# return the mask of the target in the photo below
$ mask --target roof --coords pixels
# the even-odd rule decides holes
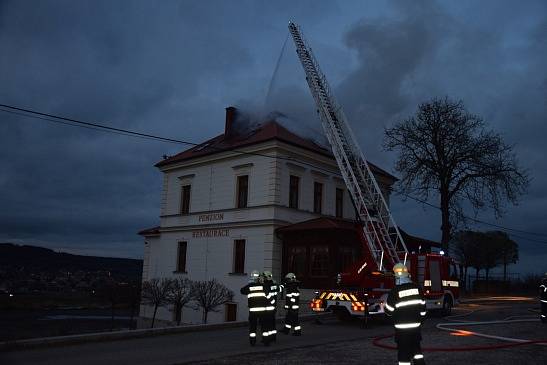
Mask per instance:
[[[329,158],[334,159],[334,157],[330,150],[323,147],[308,139],[303,138],[290,131],[275,121],[270,121],[249,132],[242,135],[236,135],[228,138],[223,134],[219,135],[200,144],[156,163],[155,167],[161,167],[176,163],[221,152],[228,151],[272,140],[278,140],[322,155]],[[398,180],[395,176],[369,162],[370,167],[374,172],[385,176],[394,180]]]
[[[335,218],[321,217],[281,227],[276,230],[277,233],[302,232],[302,231],[319,230],[329,229],[330,230],[334,229],[339,230],[348,230],[355,231],[359,228],[359,224],[351,221]]]
[[[159,235],[160,233],[159,229],[161,228],[158,226],[155,227],[144,229],[138,232],[139,235],[146,236]]]

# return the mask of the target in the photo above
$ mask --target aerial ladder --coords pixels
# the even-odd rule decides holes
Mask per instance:
[[[352,199],[363,227],[363,233],[373,260],[379,271],[389,270],[398,262],[402,261],[406,262],[408,252],[403,239],[376,180],[359,146],[341,107],[337,102],[328,83],[317,62],[310,48],[305,41],[299,27],[295,23],[289,22],[289,31],[296,47],[297,54],[305,72],[308,85],[315,102],[322,126],[328,140],[344,181]]]

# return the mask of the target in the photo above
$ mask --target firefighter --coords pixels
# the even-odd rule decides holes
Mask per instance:
[[[539,288],[540,290],[540,294],[539,292],[540,297],[541,311],[540,318],[543,323],[547,323],[547,273],[545,273],[545,275],[542,280]]]
[[[267,298],[268,292],[267,288],[263,285],[260,274],[257,270],[253,270],[250,274],[249,283],[240,290],[241,294],[246,295],[248,299],[249,317],[249,338],[251,346],[256,345],[257,333],[257,329],[259,322],[262,332],[262,341],[265,345],[269,345],[269,333],[266,325],[265,324],[265,313],[268,302]]]
[[[393,266],[396,286],[389,293],[385,306],[385,313],[393,318],[395,330],[395,338],[398,348],[398,363],[410,365],[412,361],[416,364],[425,364],[421,348],[421,325],[426,313],[425,301],[422,294],[420,287],[411,281],[409,275],[407,267],[403,263],[399,263]]]
[[[285,291],[285,296],[286,300],[284,308],[286,309],[286,314],[284,332],[285,334],[289,334],[292,328],[294,336],[301,336],[301,327],[299,323],[299,299],[300,293],[298,289],[298,281],[296,280],[296,276],[292,273],[288,273],[285,277],[285,281],[284,285]]]
[[[269,271],[263,271],[264,282],[264,286],[268,288],[269,292],[267,298],[269,302],[266,308],[266,312],[265,316],[269,333],[269,338],[271,342],[276,342],[276,333],[277,335],[276,324],[277,298],[279,292],[279,288],[277,284],[273,279],[273,274]]]

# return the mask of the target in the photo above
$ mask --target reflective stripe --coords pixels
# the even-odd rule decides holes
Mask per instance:
[[[395,324],[395,328],[402,329],[416,328],[420,326],[422,324],[418,323],[407,323],[403,324]]]
[[[411,365],[411,363],[409,362],[398,362],[399,365]]]
[[[541,317],[543,318],[547,317],[546,316],[542,314]]]
[[[291,325],[287,324],[285,324],[285,327],[290,329],[291,327]]]
[[[247,295],[248,298],[259,297],[265,297],[267,296],[263,293],[251,293]]]
[[[290,298],[291,303],[292,302],[296,302],[296,299],[294,298]]]
[[[254,287],[249,287],[250,292],[251,291],[254,291],[263,290],[263,286],[252,286]]]
[[[277,286],[275,285],[273,286],[272,287],[271,285],[270,290],[277,290]]]
[[[425,300],[417,299],[412,299],[414,300],[410,300],[397,303],[395,306],[397,308],[405,306],[414,305],[418,304],[425,305]]]
[[[386,302],[385,304],[385,308],[390,311],[394,311],[394,308],[388,304]]]
[[[270,334],[273,335],[277,334],[277,330],[274,330],[270,331]]]
[[[422,359],[424,358],[423,354],[416,354],[415,356],[414,354],[414,359]]]
[[[415,295],[419,295],[419,291],[417,288],[413,288],[411,289],[403,290],[398,293],[398,296],[401,298],[408,296]]]
[[[288,305],[284,305],[284,308],[287,309],[290,307]]]
[[[421,315],[424,316],[425,316],[427,312],[425,310],[424,312],[420,312]]]
[[[300,295],[300,293],[287,293],[286,296],[289,297],[295,297]]]
[[[424,280],[424,284],[422,285],[427,286],[431,286],[431,280]]]
[[[459,282],[457,281],[447,281],[443,280],[442,282],[442,286],[448,286],[455,287],[459,287]]]
[[[547,303],[547,300],[541,300],[541,302],[546,303]]]
[[[263,332],[262,335],[264,337],[268,337],[270,335],[269,332]]]
[[[275,307],[273,306],[268,306],[264,309],[267,311],[270,311],[275,309]]]
[[[251,338],[255,338],[256,337],[256,333],[249,333],[249,335]]]
[[[249,308],[249,311],[252,312],[257,312],[264,311],[267,309],[264,307],[255,307],[253,308]]]
[[[301,327],[299,326],[295,326],[294,329],[296,331],[300,331],[301,329]]]
[[[299,309],[299,306],[297,305],[292,305],[291,309]]]
[[[277,301],[273,300],[272,299],[271,304],[275,304],[275,302]]]

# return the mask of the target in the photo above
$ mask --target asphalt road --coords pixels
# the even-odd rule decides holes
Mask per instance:
[[[75,365],[98,364],[127,364],[138,365],[199,363],[228,364],[299,364],[303,363],[326,364],[355,364],[359,363],[384,364],[396,363],[396,352],[375,346],[371,341],[376,337],[393,333],[390,325],[381,321],[373,321],[366,329],[362,329],[358,321],[340,322],[330,318],[320,325],[309,322],[303,324],[303,337],[278,335],[278,343],[268,347],[258,345],[253,348],[249,346],[246,328],[237,328],[134,339],[15,351],[0,353],[0,365],[37,364]],[[507,343],[499,340],[465,335],[460,337],[438,329],[434,325],[447,320],[432,315],[426,322],[423,329],[423,347],[432,349],[445,348],[460,350],[455,352],[442,351],[424,352],[429,364],[450,364],[466,362],[470,364],[545,364],[547,360],[547,346],[531,345],[495,350],[469,351],[465,349],[471,346],[488,346]],[[453,314],[462,316],[449,318],[450,322],[496,320],[510,317],[523,318],[537,318],[537,314],[530,312],[538,307],[535,301],[506,299],[474,302],[462,305]],[[539,321],[533,322],[479,326],[465,326],[460,329],[484,333],[528,339],[547,339],[547,325],[542,325]],[[389,338],[382,343],[393,344]]]

